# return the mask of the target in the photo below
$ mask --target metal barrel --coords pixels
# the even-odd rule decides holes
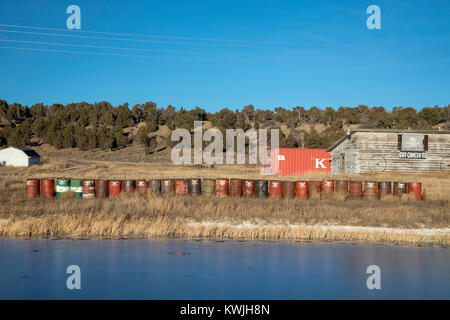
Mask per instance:
[[[268,186],[269,198],[274,199],[280,199],[282,196],[282,182],[280,181],[276,181],[272,180],[268,182]]]
[[[125,193],[131,193],[135,192],[136,188],[136,181],[134,180],[124,180],[122,184],[122,191]]]
[[[191,179],[188,179],[188,191],[189,195],[194,196],[200,196],[201,194],[201,179],[195,178]]]
[[[83,179],[82,182],[82,197],[85,199],[91,199],[95,198],[95,180],[89,179]]]
[[[409,183],[408,184],[408,193],[412,195],[417,200],[421,200],[422,198],[422,184],[418,182],[411,182]]]
[[[308,186],[308,195],[310,199],[320,199],[320,195],[322,182],[320,181],[309,181],[307,182]]]
[[[405,182],[394,182],[393,191],[393,195],[400,197],[404,194],[408,193],[407,192],[407,183]]]
[[[364,181],[363,184],[363,190],[364,198],[367,199],[378,199],[378,183],[373,181]]]
[[[349,198],[352,199],[361,199],[362,197],[362,182],[360,181],[349,181]]]
[[[80,179],[71,179],[70,182],[70,191],[74,193],[74,197],[79,198],[83,197],[82,196],[82,180]]]
[[[255,181],[250,179],[247,179],[243,180],[243,197],[248,198],[254,198],[255,196]]]
[[[267,198],[268,196],[268,181],[266,180],[256,180],[255,183],[255,194],[256,198]]]
[[[28,198],[37,198],[39,195],[39,180],[37,179],[26,179],[25,197]]]
[[[296,181],[295,185],[296,189],[296,198],[298,199],[302,199],[304,200],[308,198],[308,185],[306,181]]]
[[[70,180],[65,178],[58,178],[56,179],[55,194],[56,198],[61,198],[62,193],[71,191],[70,190]]]
[[[202,179],[201,185],[201,189],[202,195],[207,196],[215,196],[216,184],[216,180],[214,179],[210,179],[206,178],[208,179]]]
[[[151,193],[156,196],[159,196],[161,193],[161,180],[157,179],[152,179],[148,181],[148,184],[151,190]]]
[[[228,197],[229,195],[229,179],[225,178],[216,178],[216,196],[219,197]]]
[[[388,196],[392,194],[391,182],[378,182],[378,194],[379,198],[382,198]]]
[[[241,179],[234,178],[230,179],[230,184],[229,191],[230,197],[240,197],[242,196],[243,186],[243,180]]]
[[[120,180],[109,180],[109,197],[112,198],[118,198],[120,195],[122,187],[122,181]]]
[[[136,180],[136,190],[139,195],[145,195],[147,194],[147,190],[148,186],[147,181],[143,179],[138,179],[140,180]]]
[[[177,179],[175,182],[175,190],[176,196],[184,196],[188,195],[188,183],[186,179]]]
[[[175,195],[175,180],[173,179],[163,179],[161,182],[161,194],[164,196],[171,196]]]
[[[322,197],[328,197],[334,193],[335,187],[335,182],[332,180],[323,180],[321,183],[321,187]]]
[[[348,187],[348,181],[344,180],[336,180],[335,183],[335,192],[344,193],[344,194],[348,193],[349,188]]]
[[[109,194],[109,181],[107,180],[98,179],[100,180],[95,180],[95,193],[97,198],[107,198]]]
[[[40,182],[40,196],[43,198],[53,198],[54,196],[54,179],[41,179]]]
[[[282,184],[282,192],[283,198],[287,199],[291,199],[295,198],[295,182],[293,181],[283,181]]]

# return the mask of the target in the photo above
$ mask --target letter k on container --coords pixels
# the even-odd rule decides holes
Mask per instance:
[[[304,149],[280,148],[279,149],[275,149],[270,152],[270,161],[264,162],[271,166],[272,174],[285,176],[292,175],[302,175],[311,171],[327,173],[331,172],[331,154],[325,151],[327,149]]]

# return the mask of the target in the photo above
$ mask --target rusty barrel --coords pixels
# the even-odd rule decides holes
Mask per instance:
[[[161,194],[164,196],[171,196],[175,195],[175,180],[173,179],[165,179],[161,180]]]
[[[71,191],[70,190],[70,180],[66,178],[57,178],[56,180],[55,193],[55,197],[57,198],[61,198],[62,193]]]
[[[403,182],[394,182],[393,191],[393,195],[400,197],[404,194],[408,193],[407,192],[407,183]]]
[[[201,186],[201,191],[203,196],[207,196],[207,197],[211,196],[215,196],[216,186],[216,180],[214,179],[205,178],[207,179],[202,179]]]
[[[363,194],[365,199],[378,199],[378,183],[374,181],[364,181],[363,184]]]
[[[255,194],[256,198],[267,198],[268,196],[268,181],[266,180],[256,180],[255,183]]]
[[[361,199],[362,197],[362,182],[360,181],[349,181],[349,198],[352,199]]]
[[[28,198],[35,198],[39,196],[39,180],[37,179],[27,179],[26,182],[25,197]]]
[[[282,196],[282,182],[280,181],[276,181],[272,180],[268,182],[268,184],[269,198],[274,199],[280,199]]]
[[[310,199],[319,199],[320,197],[321,188],[322,182],[320,181],[309,181],[307,182],[308,188],[308,195]]]
[[[296,198],[299,199],[307,199],[308,197],[308,186],[306,181],[298,181],[295,183],[296,191]]]
[[[189,195],[194,196],[200,196],[201,194],[201,179],[195,178],[191,179],[188,179],[188,191]]]
[[[422,184],[418,182],[411,182],[409,183],[408,184],[408,193],[413,196],[416,200],[421,200],[422,198]]]
[[[335,192],[344,193],[345,195],[348,191],[348,181],[344,180],[336,180],[335,183]]]
[[[95,198],[95,181],[91,179],[83,179],[82,182],[82,197],[85,199],[90,199]]]
[[[254,198],[255,196],[255,181],[250,179],[244,179],[243,182],[242,189],[243,187],[243,197],[248,198]]]
[[[233,178],[229,180],[231,181],[230,182],[229,191],[230,197],[240,197],[242,196],[243,186],[243,179]]]
[[[136,188],[136,181],[134,180],[123,180],[122,187],[122,191],[125,193],[131,193],[135,192]]]
[[[176,196],[184,196],[188,195],[188,183],[186,179],[177,179],[175,182],[175,192]]]
[[[334,193],[335,187],[335,182],[332,180],[323,180],[321,183],[321,187],[322,197],[328,197]]]
[[[121,192],[122,186],[122,181],[120,180],[109,180],[109,197],[111,198],[115,198],[119,197]]]
[[[229,179],[223,178],[216,178],[216,196],[221,197],[228,197],[229,193]]]
[[[391,187],[391,182],[378,182],[378,197],[381,198],[391,195],[392,192]]]
[[[53,198],[54,196],[54,179],[41,179],[40,182],[40,196],[43,198]]]
[[[97,198],[107,198],[109,193],[109,182],[108,180],[104,180],[98,179],[100,180],[95,180],[95,193]]]
[[[77,198],[81,198],[82,196],[82,180],[80,179],[71,179],[70,182],[70,191],[73,192],[74,197]]]
[[[150,188],[151,192],[151,194],[155,196],[159,196],[161,193],[161,180],[157,179],[152,179],[148,181],[148,187]]]
[[[136,180],[136,190],[139,195],[145,195],[147,194],[147,190],[148,186],[147,181],[143,179],[138,179],[140,180]]]
[[[282,184],[282,192],[283,198],[287,199],[291,199],[295,198],[295,182],[293,181],[283,181]]]

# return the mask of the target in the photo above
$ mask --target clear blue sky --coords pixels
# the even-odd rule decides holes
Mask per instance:
[[[5,41],[0,41],[0,47],[13,47],[95,53],[94,55],[64,52],[53,52],[0,48],[0,99],[30,105],[40,102],[47,104],[57,103],[109,101],[115,105],[127,102],[131,105],[152,100],[160,106],[171,105],[188,108],[198,106],[210,112],[226,107],[233,109],[252,103],[257,108],[312,106],[324,107],[355,106],[362,104],[391,108],[395,106],[412,106],[418,108],[437,105],[444,106],[450,103],[450,2],[446,0],[345,1],[329,0],[299,1],[232,0],[222,1],[180,1],[32,0],[1,0],[0,5],[0,24],[66,29],[66,8],[73,3],[81,7],[81,30],[180,37],[176,38],[161,38],[81,33],[74,31],[58,31],[0,26],[0,30],[5,30],[141,40],[146,41],[114,40],[55,36],[0,31],[0,39],[78,45],[82,47]],[[366,9],[371,3],[381,7],[381,30],[369,30],[366,26]],[[139,51],[104,48],[89,48],[85,45],[145,49]],[[205,41],[183,37],[247,41]]]

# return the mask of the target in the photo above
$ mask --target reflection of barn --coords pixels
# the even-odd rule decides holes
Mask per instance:
[[[349,130],[346,135],[341,138],[326,150],[331,153],[332,163],[332,174],[343,173],[356,173],[393,171],[412,172],[410,173],[446,170],[450,170],[450,131],[410,130],[368,129],[359,129],[355,130]]]

